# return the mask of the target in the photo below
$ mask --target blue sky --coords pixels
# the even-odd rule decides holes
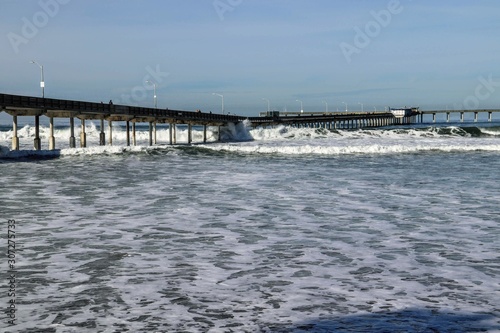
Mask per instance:
[[[153,89],[145,80],[157,82],[158,106],[164,108],[220,112],[221,99],[211,93],[224,94],[226,112],[247,115],[255,115],[267,109],[268,98],[272,109],[298,111],[302,100],[305,111],[324,110],[327,102],[330,111],[343,110],[348,105],[349,110],[367,110],[382,109],[386,106],[418,105],[425,109],[466,108],[500,108],[500,71],[499,64],[500,2],[493,0],[445,0],[441,1],[417,0],[162,0],[2,0],[0,15],[0,92],[25,95],[40,95],[39,68],[28,62],[35,60],[44,66],[46,97],[95,101],[110,101],[147,106],[153,106]]]

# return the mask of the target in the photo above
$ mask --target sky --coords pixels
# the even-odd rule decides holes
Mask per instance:
[[[418,106],[425,110],[446,109],[500,108],[500,69],[499,64],[500,4],[497,0],[154,0],[0,0],[0,93],[40,96],[40,68],[31,59],[44,67],[45,97],[135,105],[153,107],[155,84],[159,108],[222,112],[222,96],[226,113],[254,116],[269,107],[273,110],[303,111],[381,110],[385,107]]]

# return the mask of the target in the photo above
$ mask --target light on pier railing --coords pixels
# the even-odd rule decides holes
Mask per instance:
[[[152,84],[154,88],[154,108],[157,108],[157,100],[156,87],[157,87],[156,83],[153,82],[149,80],[147,80],[146,83]]]
[[[301,106],[301,108],[300,112],[303,113],[304,111],[303,107],[303,103],[302,100],[298,100],[298,99],[295,101],[300,102]]]
[[[268,106],[267,110],[269,113],[270,109],[270,100],[266,98],[262,98],[262,100],[267,101],[267,106]]]
[[[34,64],[35,64],[39,66],[41,71],[41,76],[40,85],[42,93],[42,98],[44,98],[44,90],[45,86],[44,77],[44,70],[43,65],[41,65],[37,62],[34,60],[33,60],[29,63]]]
[[[222,94],[214,93],[213,92],[214,97],[215,95],[221,97],[222,99],[222,113],[224,116],[224,96]]]
[[[348,112],[348,107],[346,102],[343,102],[341,103],[345,105],[345,111]]]

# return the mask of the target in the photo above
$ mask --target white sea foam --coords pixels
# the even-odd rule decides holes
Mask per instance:
[[[208,149],[220,151],[251,153],[295,155],[309,154],[324,155],[361,154],[381,154],[414,153],[436,151],[446,152],[495,151],[500,151],[499,131],[495,128],[477,128],[484,135],[475,138],[470,133],[459,127],[438,128],[434,127],[424,128],[407,128],[351,130],[334,130],[303,128],[296,128],[281,126],[266,129],[260,128],[252,129],[248,122],[222,128],[221,136],[222,143],[217,143],[217,128],[208,128],[208,142],[213,142],[202,146]],[[54,134],[56,143],[62,155],[101,154],[120,154],[124,152],[143,152],[149,141],[148,129],[139,129],[136,133],[138,148],[125,147],[127,138],[125,129],[116,125],[113,130],[113,148],[98,147],[100,131],[93,122],[88,122],[86,128],[88,150],[68,150],[70,132],[69,128],[57,129]],[[27,125],[18,131],[22,151],[32,149],[35,128]],[[169,130],[164,127],[158,129],[156,135],[158,144],[163,145],[169,143]],[[12,138],[12,131],[0,132],[0,142],[4,147],[1,155],[7,155],[6,150]],[[186,128],[179,128],[176,132],[177,144],[187,144],[188,136]],[[42,126],[40,130],[42,149],[48,149],[49,128]],[[193,142],[199,144],[203,142],[203,132],[196,129],[193,133]],[[35,152],[10,154],[13,156],[35,155]],[[75,136],[79,140],[80,128],[76,127]],[[107,141],[110,135],[106,130]]]
[[[94,147],[83,149],[62,149],[61,154],[101,154],[96,158],[70,157],[36,163],[4,163],[0,180],[2,213],[18,221],[19,318],[18,331],[53,330],[60,332],[112,332],[121,330],[159,332],[419,332],[423,331],[456,332],[493,331],[500,329],[498,243],[499,232],[497,174],[500,163],[495,154],[486,154],[486,164],[457,154],[377,154],[372,158],[353,156],[346,158],[316,158],[315,153],[297,159],[293,153],[280,158],[236,156],[229,158],[215,154],[191,154],[189,148],[164,155],[129,155],[119,151],[146,153],[169,147]],[[292,150],[316,151],[335,144],[338,149],[354,145],[361,149],[371,141],[405,147],[407,141],[457,146],[495,141],[456,135],[414,134],[346,132],[319,134],[333,137],[272,138],[267,131],[268,139],[237,143],[205,145],[211,147],[286,148]],[[299,129],[299,133],[316,135],[316,130]]]

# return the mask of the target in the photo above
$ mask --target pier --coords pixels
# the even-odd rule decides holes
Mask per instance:
[[[446,118],[445,122],[451,122],[451,114],[457,114],[460,116],[459,121],[464,123],[466,114],[472,114],[474,123],[478,121],[479,114],[487,114],[487,121],[492,122],[494,112],[495,113],[500,113],[500,109],[479,109],[475,110],[446,110],[424,111],[420,111],[420,123],[424,123],[424,116],[432,116],[432,123],[437,123],[437,115],[444,115]]]
[[[125,122],[127,146],[136,145],[136,123],[149,123],[149,145],[157,144],[156,135],[156,124],[168,124],[169,132],[168,144],[172,145],[177,143],[176,125],[187,125],[188,131],[188,144],[192,144],[192,136],[193,126],[201,126],[203,130],[203,142],[207,143],[207,126],[218,127],[218,141],[220,141],[221,128],[230,124],[235,124],[248,120],[253,127],[271,127],[280,125],[301,128],[350,129],[404,125],[419,123],[424,123],[424,116],[432,116],[432,122],[436,123],[436,116],[440,114],[446,114],[446,121],[450,122],[451,114],[460,113],[460,121],[464,122],[465,114],[472,113],[477,123],[479,113],[487,113],[488,121],[492,121],[494,113],[499,113],[500,109],[468,110],[448,110],[422,111],[415,109],[409,114],[399,117],[390,112],[288,112],[270,111],[261,113],[259,117],[247,117],[235,115],[216,114],[209,112],[162,109],[120,105],[116,105],[111,102],[107,103],[101,103],[4,94],[0,94],[0,112],[6,112],[12,116],[12,150],[19,150],[18,125],[18,116],[34,116],[35,137],[34,142],[34,150],[41,150],[40,127],[40,116],[49,117],[49,150],[57,149],[54,134],[54,118],[64,118],[69,120],[70,133],[69,142],[70,148],[76,148],[75,127],[75,119],[79,119],[81,128],[79,141],[82,148],[87,147],[86,128],[86,121],[95,120],[100,122],[99,145],[113,144],[113,122]]]
[[[75,127],[75,118],[81,122],[80,147],[87,147],[85,128],[85,121],[90,120],[100,120],[100,145],[106,145],[106,132],[104,121],[106,121],[109,133],[109,144],[112,145],[113,135],[113,122],[125,122],[127,131],[127,145],[131,144],[130,127],[132,127],[132,136],[134,145],[136,134],[136,123],[149,123],[149,145],[156,144],[156,124],[169,124],[169,141],[171,145],[176,143],[176,125],[181,124],[188,125],[188,143],[192,143],[192,126],[196,125],[203,126],[203,142],[207,142],[207,126],[214,126],[219,127],[219,136],[221,126],[225,126],[230,123],[236,123],[244,121],[247,117],[206,113],[199,111],[187,111],[151,108],[120,105],[114,105],[111,101],[107,103],[100,103],[66,100],[24,96],[0,94],[0,111],[6,112],[13,117],[13,126],[12,150],[19,150],[18,121],[18,116],[33,116],[35,121],[35,127],[34,150],[41,150],[41,142],[39,134],[40,124],[40,116],[49,117],[49,150],[55,149],[54,126],[54,118],[69,118],[70,133],[69,144],[71,148],[76,148]]]

